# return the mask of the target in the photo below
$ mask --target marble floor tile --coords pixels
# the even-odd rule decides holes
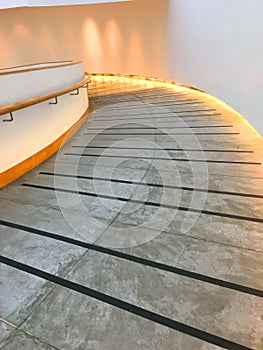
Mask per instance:
[[[257,326],[258,321],[262,315],[262,302],[259,298],[248,295],[243,296],[238,292],[226,289],[222,291],[222,287],[212,286],[199,281],[173,276],[169,273],[158,271],[152,268],[135,264],[94,252],[90,252],[73,269],[67,276],[67,279],[143,308],[205,331],[251,347],[260,346],[263,341],[260,330]],[[41,304],[37,314],[33,313],[24,325],[26,330],[37,332],[33,325],[38,318],[46,328],[45,315],[51,311],[49,303],[53,303],[53,312],[60,313],[56,307],[62,302],[61,293],[54,292]],[[249,326],[246,320],[239,316],[244,312],[249,316]],[[97,310],[96,315],[104,319],[105,315],[102,311]],[[86,311],[92,318],[92,312],[86,303]],[[66,306],[68,304],[69,298],[65,298]],[[115,325],[119,324],[118,320],[114,320]],[[67,312],[72,313],[70,307]],[[242,308],[239,307],[242,299]],[[239,321],[233,323],[233,319]],[[52,296],[56,299],[51,301]],[[112,315],[107,316],[113,319]]]
[[[16,329],[16,328],[13,327],[5,322],[2,321],[0,317],[0,347],[2,348],[3,345],[6,341]]]
[[[48,344],[24,332],[17,330],[5,343],[3,347],[1,347],[1,349],[6,350],[30,350],[28,349],[37,350],[59,350],[59,349]]]
[[[89,85],[90,113],[82,127],[60,150],[45,162],[0,191],[0,219],[1,255],[18,262],[17,269],[2,263],[0,277],[0,348],[7,350],[174,350],[219,350],[223,347],[231,349],[242,345],[254,350],[263,350],[262,324],[263,256],[262,236],[263,230],[263,165],[246,163],[262,163],[263,141],[247,126],[239,115],[207,94],[181,86],[144,80],[103,76],[95,76]],[[81,285],[79,292],[72,290],[72,285],[65,282],[64,286],[22,271],[20,263],[28,265],[46,272]],[[160,322],[163,316],[184,324],[180,331],[164,326]],[[155,313],[157,318],[151,320],[134,313],[137,307]],[[223,342],[232,341],[232,345],[216,346],[212,340],[213,336],[221,337]],[[107,302],[117,301],[115,306],[101,301],[99,292],[109,295]],[[188,335],[186,325],[197,329],[197,337]],[[197,338],[205,331],[212,336],[203,340]],[[127,311],[123,310],[121,301],[131,303]],[[72,240],[87,242],[83,248]],[[96,291],[92,298],[86,287]],[[70,243],[63,242],[63,238],[71,239]]]
[[[191,337],[154,323],[118,309],[63,288],[57,287],[53,295],[48,298],[38,311],[38,314],[34,313],[22,327],[24,329],[37,335],[41,336],[54,346],[64,350],[70,350],[74,349],[79,350],[94,349],[99,350],[106,349],[123,350],[124,346],[128,350],[136,349],[157,350],[161,348],[165,350],[173,349],[176,345],[180,350],[186,347],[190,350],[200,349],[201,350],[219,350],[219,347]]]
[[[1,317],[12,323],[19,325],[23,322],[36,307],[39,303],[40,304],[54,287],[52,284],[42,279],[2,264],[0,267],[1,271],[0,275],[1,285],[1,300],[0,309]]]

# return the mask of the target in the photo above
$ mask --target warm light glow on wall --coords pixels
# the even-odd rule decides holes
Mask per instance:
[[[90,61],[96,62],[96,66],[92,69],[96,70],[100,71],[102,65],[101,60],[103,57],[102,45],[101,42],[102,42],[99,30],[98,30],[96,22],[93,19],[89,18],[85,21],[83,29],[85,41],[85,46],[84,50],[85,52],[85,56],[87,59],[87,61],[92,60]]]
[[[133,30],[130,34],[129,52],[127,53],[128,66],[132,67],[133,71],[133,72],[130,73],[139,73],[142,71],[147,71],[147,63],[145,59],[144,53],[145,53],[144,47],[142,42],[142,38],[140,34],[139,34],[137,30]]]
[[[3,60],[4,58],[4,62],[2,63],[3,67],[9,65],[10,58],[12,57],[12,51],[13,51],[11,47],[10,48],[10,43],[6,35],[3,34],[5,33],[0,32],[0,41],[1,55]]]
[[[120,43],[121,39],[121,33],[119,28],[115,20],[112,19],[107,23],[105,32],[106,34],[106,38],[109,45],[110,53],[110,55],[115,55],[116,57],[116,52],[119,48]]]
[[[45,48],[45,53],[43,51],[43,57],[45,57],[45,54],[52,59],[56,60],[56,41],[55,36],[51,27],[45,24],[40,28],[39,35],[40,33],[41,40],[43,43],[43,48]]]
[[[108,55],[108,59],[111,67],[111,70],[118,70],[119,65],[119,61],[121,58],[120,56],[123,51],[122,48],[123,43],[122,42],[122,35],[118,25],[115,20],[111,19],[107,22],[107,24],[105,30],[105,36],[104,41],[107,45],[108,46],[104,47],[104,53]]]
[[[13,31],[14,37],[18,40],[25,42],[25,41],[29,41],[31,38],[31,34],[28,28],[25,24],[21,23],[18,23],[14,26]]]

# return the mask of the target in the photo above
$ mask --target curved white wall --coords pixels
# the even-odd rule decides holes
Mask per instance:
[[[64,88],[79,82],[84,79],[84,68],[82,63],[77,63],[75,64],[51,68],[24,71],[20,72],[21,69],[7,73],[0,72],[0,89],[1,93],[0,100],[0,107],[41,95],[46,93]],[[45,68],[43,64],[41,68]]]
[[[82,116],[87,111],[89,104],[86,88],[79,88],[79,95],[71,95],[68,93],[58,97],[58,104],[48,104],[54,100],[45,101],[17,111],[13,112],[14,120],[11,122],[4,122],[5,119],[9,119],[9,115],[0,115],[0,121],[1,125],[0,130],[0,148],[1,152],[0,161],[0,177],[2,172],[9,169],[44,149],[51,144],[72,127]],[[0,75],[0,84],[2,92],[1,80],[4,76],[9,82],[8,86],[17,88],[15,97],[18,102],[23,100],[23,98],[17,100],[17,96],[26,96],[26,98],[36,94],[36,91],[46,91],[45,83],[49,81],[50,85],[48,92],[52,92],[55,90],[52,81],[55,81],[59,89],[71,86],[73,81],[75,83],[82,81],[84,74],[82,64],[61,67],[48,69],[43,67],[41,70],[30,71],[30,79],[19,71],[15,74]],[[2,104],[0,98],[0,105]]]
[[[63,64],[72,63],[72,61],[66,60],[68,61],[51,62],[47,62],[32,64],[15,66],[0,68],[0,74],[2,73],[6,73],[11,72],[15,70],[16,72],[18,71],[30,69],[35,68],[50,67]]]
[[[263,0],[134,0],[129,2],[107,4],[42,8],[13,9],[0,11],[0,42],[1,48],[0,67],[19,64],[26,64],[31,62],[72,59],[84,61],[86,70],[92,72],[118,72],[154,76],[173,80],[202,89],[223,100],[239,112],[263,135],[262,111],[260,95],[263,79],[263,48],[262,41],[263,23],[261,19],[263,11]]]
[[[169,29],[169,41],[171,45],[169,53],[169,78],[197,87],[214,95],[228,104],[248,119],[263,137],[263,110],[261,100],[263,85],[263,19],[263,0],[170,0]]]
[[[86,89],[80,89],[80,95],[76,96],[66,95],[59,97],[57,105],[50,105],[48,101],[35,105],[31,107],[14,112],[14,121],[9,123],[3,123],[2,120],[4,117],[9,118],[9,116],[0,116],[1,127],[0,130],[0,147],[3,152],[1,152],[0,167],[0,173],[23,161],[46,147],[57,139],[71,127],[84,113],[88,107],[87,94]]]

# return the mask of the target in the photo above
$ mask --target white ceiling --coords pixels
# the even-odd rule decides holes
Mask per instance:
[[[71,5],[88,4],[105,3],[110,2],[114,2],[133,1],[131,0],[74,0],[23,0],[0,0],[0,9],[11,8],[16,7],[47,6],[52,6]]]

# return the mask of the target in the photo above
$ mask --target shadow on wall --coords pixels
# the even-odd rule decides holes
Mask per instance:
[[[169,0],[135,0],[130,2],[89,5],[54,7],[9,9],[0,11],[0,39],[1,51],[0,64],[1,68],[9,66],[38,62],[70,59],[83,60],[85,64],[85,69],[94,72],[119,72],[146,75],[154,75],[160,77],[166,76],[166,62],[167,44],[166,37],[168,21]]]

